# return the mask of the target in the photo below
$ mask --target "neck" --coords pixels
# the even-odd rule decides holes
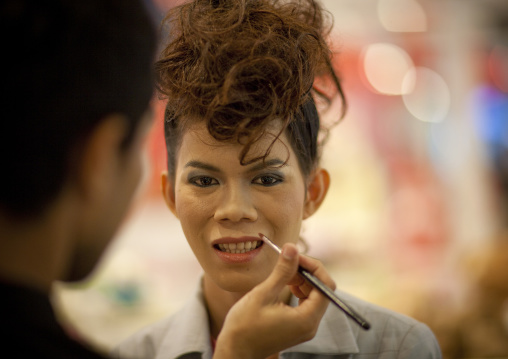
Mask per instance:
[[[209,315],[210,327],[210,334],[216,339],[223,326],[227,314],[232,306],[246,294],[246,292],[232,292],[224,290],[218,286],[205,274],[203,281],[203,289],[205,301]],[[281,292],[280,299],[282,302],[289,303],[291,293],[287,287]]]

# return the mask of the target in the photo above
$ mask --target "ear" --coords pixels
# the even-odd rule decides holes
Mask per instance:
[[[118,171],[121,153],[120,148],[127,130],[127,123],[124,117],[120,115],[110,115],[101,121],[92,131],[86,139],[84,144],[80,153],[80,159],[78,163],[77,178],[78,187],[81,194],[87,199],[100,198],[107,198],[110,188],[111,182],[117,180],[117,177],[113,176],[115,171]]]
[[[321,205],[323,201],[326,196],[330,183],[330,176],[327,170],[322,168],[318,168],[311,174],[310,179],[307,185],[306,200],[304,207],[304,211],[303,220],[309,217],[315,213]]]
[[[175,196],[175,190],[173,181],[169,178],[167,171],[164,171],[161,176],[161,187],[163,196],[166,203],[166,204],[173,214],[178,218],[177,211],[176,213]]]

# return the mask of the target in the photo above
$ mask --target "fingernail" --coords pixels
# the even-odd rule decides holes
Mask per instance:
[[[298,254],[297,250],[295,246],[284,246],[282,250],[282,256],[287,259],[290,260],[291,260]]]

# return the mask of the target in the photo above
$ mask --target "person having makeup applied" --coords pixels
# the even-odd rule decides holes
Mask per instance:
[[[153,64],[157,39],[151,22],[140,0],[5,0],[0,3],[0,32],[5,68],[1,83],[3,119],[0,124],[0,151],[4,156],[0,181],[0,317],[2,321],[0,336],[3,351],[17,358],[105,358],[105,353],[99,353],[58,320],[51,303],[52,286],[55,281],[75,282],[86,279],[94,269],[124,216],[141,176],[143,140],[151,124],[150,103],[154,91]],[[266,354],[305,341],[314,335],[328,304],[323,297],[310,294],[305,302],[296,308],[280,308],[277,299],[288,283],[298,286],[301,282],[296,273],[299,259],[295,245],[287,244],[271,275],[231,308],[218,341],[214,358],[264,358]],[[310,266],[314,274],[330,285],[334,285],[320,264],[302,257],[300,263]],[[282,339],[274,343],[272,339],[276,334]]]
[[[180,221],[185,236],[204,273],[194,295],[182,309],[169,317],[136,333],[118,346],[113,353],[120,358],[211,358],[216,340],[223,336],[225,320],[238,301],[269,276],[277,260],[276,252],[257,235],[261,233],[280,246],[299,242],[301,223],[317,211],[326,195],[330,181],[328,172],[319,165],[321,124],[316,105],[336,99],[345,102],[339,81],[331,65],[331,52],[325,39],[331,27],[328,15],[316,0],[194,0],[172,9],[165,17],[169,38],[156,64],[157,87],[167,102],[164,120],[168,171],[162,175],[163,194],[169,208]],[[337,307],[329,305],[313,339],[285,350],[269,352],[268,358],[441,358],[441,353],[435,337],[427,326],[413,319],[365,302],[339,291],[339,296],[371,323],[371,330],[365,330],[352,321]],[[307,282],[298,288],[290,287],[279,295],[280,309],[306,301],[307,296],[317,293]],[[336,95],[329,97],[316,86],[316,79],[334,84]],[[300,263],[312,272],[318,261]],[[277,342],[280,338],[275,334],[272,341]]]

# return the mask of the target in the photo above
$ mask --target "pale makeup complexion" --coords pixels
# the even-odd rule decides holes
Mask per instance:
[[[204,271],[203,283],[204,295],[210,314],[212,336],[217,336],[228,310],[247,292],[267,278],[273,269],[277,260],[277,254],[260,240],[258,233],[263,233],[280,246],[288,242],[297,243],[302,222],[317,210],[325,196],[329,185],[328,171],[318,168],[308,178],[304,178],[299,166],[297,158],[286,135],[282,134],[275,143],[265,161],[258,161],[248,165],[240,164],[239,155],[243,145],[216,141],[208,132],[205,123],[196,123],[184,132],[177,155],[174,181],[165,172],[162,177],[163,193],[168,206],[179,220],[188,242]],[[281,128],[279,124],[272,128],[256,143],[248,154],[248,159],[263,154]],[[288,301],[290,293],[288,289],[281,300]]]

